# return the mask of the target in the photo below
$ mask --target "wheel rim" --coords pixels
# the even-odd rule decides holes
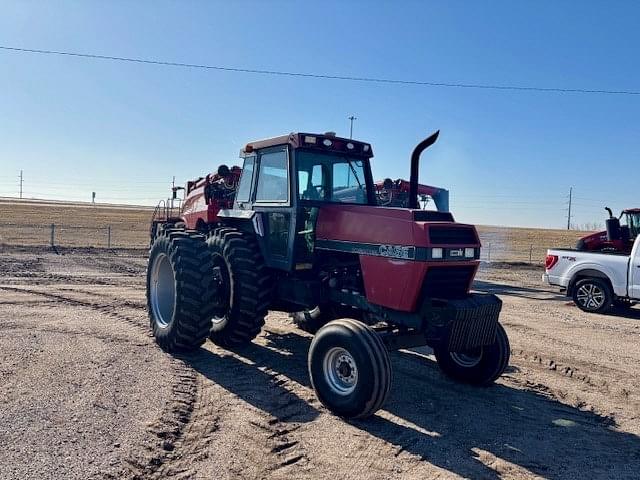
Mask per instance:
[[[173,268],[167,255],[163,253],[157,256],[152,269],[150,290],[151,304],[155,322],[161,328],[167,328],[172,320],[176,302],[175,295],[175,285]]]
[[[586,309],[595,310],[603,306],[605,299],[605,294],[602,288],[597,285],[590,283],[580,286],[577,292],[576,298],[579,304]]]
[[[214,312],[212,319],[212,324],[218,324],[225,321],[231,306],[230,302],[231,296],[231,285],[229,269],[227,264],[223,257],[219,254],[213,254],[213,287],[216,292],[213,300]]]
[[[481,347],[473,350],[462,352],[450,352],[451,359],[460,366],[466,368],[471,368],[479,364],[482,358],[482,354],[483,352]]]
[[[324,358],[323,365],[324,378],[328,385],[336,394],[343,395],[348,395],[355,390],[358,379],[358,371],[356,363],[351,354],[346,350],[340,347],[334,347],[328,351]]]

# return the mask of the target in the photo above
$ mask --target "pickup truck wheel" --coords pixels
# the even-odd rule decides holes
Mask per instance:
[[[605,313],[611,308],[613,301],[613,297],[611,289],[607,283],[601,279],[597,278],[587,278],[577,282],[573,288],[573,299],[575,304],[583,311],[591,313]]]
[[[391,382],[391,367],[388,352],[378,335],[369,327],[363,323],[352,319],[342,319],[329,322],[320,329],[312,341],[308,356],[308,366],[312,385],[321,403],[335,414],[347,418],[363,418],[373,415],[384,403],[389,393]]]
[[[450,352],[445,344],[434,348],[434,353],[439,366],[446,375],[457,381],[479,386],[489,386],[502,375],[508,365],[510,354],[510,347],[506,331],[499,323],[494,342],[490,345],[480,347],[464,352]]]

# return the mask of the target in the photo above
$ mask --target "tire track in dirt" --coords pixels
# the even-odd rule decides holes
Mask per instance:
[[[243,458],[240,464],[231,463],[227,466],[233,479],[247,477],[247,469],[251,470],[250,478],[288,477],[288,467],[296,468],[296,476],[310,467],[309,455],[300,436],[302,425],[318,415],[307,399],[301,399],[296,390],[296,382],[284,375],[264,366],[260,358],[243,356],[243,351],[220,351],[209,343],[206,347],[187,360],[191,366],[201,374],[200,378],[203,383],[203,390],[194,413],[194,419],[176,449],[175,458],[158,475],[164,478],[191,478],[195,476],[194,465],[210,448],[213,432],[227,428],[235,431],[231,434],[239,437],[238,444],[242,445]],[[240,410],[245,421],[240,429],[236,424],[224,425],[240,411],[229,406],[229,387],[242,403]],[[215,400],[216,395],[225,401]],[[252,352],[256,349],[247,346]]]
[[[148,442],[135,450],[128,452],[125,461],[128,465],[126,476],[135,479],[162,477],[161,471],[166,468],[166,464],[176,457],[173,453],[176,445],[190,426],[201,389],[201,383],[196,372],[181,359],[174,357],[170,357],[170,363],[172,383],[172,397],[166,404],[159,418],[148,426],[148,430],[152,435]],[[152,337],[147,328],[143,326],[141,319],[118,313],[119,305],[98,303],[89,301],[84,301],[57,294],[32,289],[0,286],[0,290],[36,295],[51,299],[56,303],[88,308],[124,322],[148,339]],[[146,345],[151,346],[154,342],[150,341]],[[199,403],[206,403],[201,398]]]

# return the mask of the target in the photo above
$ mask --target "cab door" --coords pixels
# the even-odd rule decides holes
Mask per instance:
[[[253,209],[260,217],[264,230],[263,244],[266,264],[270,267],[289,271],[292,267],[295,233],[295,210],[292,206],[291,169],[288,146],[279,146],[258,151],[256,170],[257,177],[253,202]]]

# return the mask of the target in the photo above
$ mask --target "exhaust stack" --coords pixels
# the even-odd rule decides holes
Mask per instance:
[[[435,142],[439,135],[439,130],[438,130],[417,145],[414,149],[411,156],[410,186],[409,187],[409,209],[419,209],[418,196],[418,187],[419,165],[419,161],[421,153]]]

